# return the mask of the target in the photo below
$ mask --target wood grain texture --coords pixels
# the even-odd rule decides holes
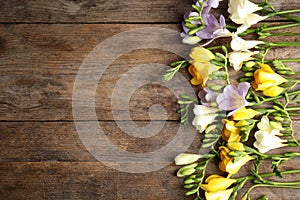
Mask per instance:
[[[56,162],[60,161],[77,162],[92,162],[97,161],[88,151],[85,146],[84,146],[73,122],[0,122],[1,137],[0,138],[0,162],[37,162],[41,161],[46,162]],[[135,137],[114,122],[108,121],[100,121],[99,124],[108,139],[118,148],[129,152],[144,153],[155,151],[165,146],[178,134],[179,122],[175,121],[173,122],[167,121],[163,127],[155,132],[156,134],[148,138]],[[191,126],[185,126],[186,134],[192,137],[196,137],[189,147],[189,152],[197,153],[201,145],[202,134],[197,133],[195,129]],[[279,153],[282,151],[295,151],[296,149],[291,147],[272,151],[271,153]],[[147,121],[135,121],[136,124],[141,127],[150,123]],[[294,127],[295,130],[300,129],[300,122],[295,120]],[[182,142],[175,146],[178,148],[187,145]],[[300,134],[296,133],[296,137],[300,140]],[[172,162],[173,158],[170,159],[165,162]],[[133,126],[129,122],[127,126]],[[108,148],[111,144],[107,144]]]
[[[75,78],[81,64],[90,52],[103,41],[113,35],[136,28],[149,27],[149,25],[1,25],[0,30],[0,45],[2,46],[0,54],[0,120],[31,120],[73,120],[72,109],[72,95]],[[142,64],[151,63],[158,63],[166,65],[180,58],[173,53],[157,49],[140,49],[120,56],[107,68],[98,84],[95,101],[98,120],[114,120],[112,108],[118,113],[117,118],[121,120],[129,120],[126,115],[127,107],[111,105],[111,98],[116,84],[120,78],[130,70]],[[179,120],[179,114],[175,112],[179,107],[174,103],[178,100],[170,89],[154,84],[150,84],[136,89],[130,100],[129,110],[132,120],[149,120],[149,108],[154,104],[161,104],[166,110],[166,116],[168,120]],[[299,48],[277,48],[270,50],[268,58],[274,58],[299,57]],[[152,80],[161,80],[165,70],[159,69],[151,74]],[[174,81],[172,82],[179,94],[186,93],[186,88],[180,83]],[[151,27],[166,28],[173,30],[180,30],[177,25],[154,25]],[[144,69],[135,71],[137,79],[132,82],[143,81]],[[156,120],[166,119],[162,113],[154,113],[151,119]],[[81,120],[87,120],[91,117],[83,110]],[[289,37],[284,41],[300,41],[300,37]],[[277,37],[271,37],[269,41],[282,41]],[[184,70],[184,76],[190,79],[190,75]],[[300,66],[293,65],[294,69],[300,71]],[[88,77],[85,81],[87,86],[91,81]],[[296,31],[298,27],[295,27],[286,31]],[[222,43],[229,40],[224,39],[216,41]],[[159,47],[160,40],[154,40]],[[108,55],[100,56],[105,59]],[[177,42],[181,42],[178,36]],[[140,36],[137,40],[144,36]]]
[[[99,1],[93,0],[81,0],[77,1],[67,0],[61,0],[57,1],[45,0],[41,1],[37,0],[19,1],[21,0],[4,0],[0,2],[0,22],[11,23],[21,22],[30,23],[101,23],[106,22],[110,23],[114,22],[123,23],[177,23],[181,22],[184,13],[191,10],[192,0],[178,0],[174,1],[170,0],[158,0],[154,1],[150,0],[125,0],[121,1],[113,0],[103,0]],[[299,0],[290,0],[280,3],[283,1],[271,1],[276,9],[289,9],[296,8],[299,4]],[[227,10],[227,1],[221,1],[219,8],[212,11],[215,15],[226,14],[225,10]],[[278,18],[268,19],[269,20],[279,20]],[[260,0],[257,0],[252,2],[260,3]]]
[[[141,154],[155,151],[169,144],[176,135],[179,127],[179,114],[175,112],[179,107],[176,103],[177,99],[171,90],[158,84],[147,84],[137,89],[130,98],[129,109],[122,105],[112,105],[112,96],[116,84],[129,71],[142,64],[158,63],[166,65],[181,58],[173,53],[155,48],[141,49],[126,53],[115,60],[105,71],[97,86],[95,104],[98,123],[104,132],[103,139],[107,138],[113,143],[88,149],[81,140],[76,128],[72,111],[72,97],[75,78],[81,65],[92,50],[98,45],[113,35],[137,28],[166,28],[180,32],[180,24],[183,14],[191,9],[192,0],[158,0],[154,1],[148,0],[60,0],[56,1],[46,0],[0,0],[0,183],[0,200],[43,199],[55,200],[66,199],[75,200],[96,199],[107,200],[111,199],[124,200],[141,199],[154,200],[158,199],[175,200],[193,199],[184,195],[186,190],[182,188],[182,179],[177,178],[175,174],[179,167],[172,164],[173,156],[169,156],[167,160],[153,160],[149,163],[134,162],[135,166],[144,164],[161,165],[168,165],[162,169],[148,173],[125,173],[108,167],[96,159],[90,152],[108,149],[112,145],[122,150]],[[256,188],[250,198],[255,199],[266,193],[270,199],[289,200],[296,200],[300,199],[298,190],[274,188]],[[136,137],[118,127],[117,123],[122,122],[130,130],[135,125],[145,128],[149,123],[167,122],[154,135],[148,138]],[[299,57],[299,48],[277,48],[271,50],[267,58]],[[203,135],[197,133],[193,127],[187,125],[185,129],[187,136],[196,136],[186,152],[198,153]],[[276,1],[270,0],[277,9],[291,9],[299,7],[299,0]],[[281,170],[297,169],[300,163],[300,158],[282,164]],[[94,119],[83,108],[77,122],[88,124]],[[216,16],[226,13],[228,0],[222,0],[219,8],[212,11]],[[146,75],[153,81],[162,78],[164,70],[160,69]],[[133,84],[143,79],[146,70],[135,70],[135,79],[128,82]],[[300,37],[271,37],[270,41],[300,41]],[[221,173],[217,167],[217,163],[209,163],[207,175]],[[113,154],[110,164],[114,166],[125,166],[127,161],[117,159]],[[149,112],[155,104],[163,105],[166,112]],[[187,93],[186,88],[178,82],[174,81],[178,93]],[[264,161],[261,168],[262,172],[271,172],[270,163]],[[299,151],[299,148],[274,149],[271,153],[280,153],[284,151]],[[300,174],[285,176],[285,181],[300,180]],[[249,174],[246,169],[251,166],[251,161],[235,177]],[[268,24],[271,26],[280,24],[281,18],[276,17],[266,20],[276,22]],[[156,37],[152,43],[158,45],[166,36]],[[300,120],[295,118],[294,129],[300,130]],[[213,45],[219,45],[229,41],[225,39],[214,41]],[[143,40],[145,36],[139,36],[130,42],[138,42]],[[78,102],[84,104],[87,97],[84,93]],[[109,57],[109,51],[100,56],[102,61]],[[190,75],[183,69],[182,75],[190,80]],[[173,43],[180,42],[180,37],[171,38]],[[295,70],[300,71],[299,65],[290,63]],[[187,145],[180,141],[174,149]],[[299,32],[299,27],[285,30]],[[86,84],[90,85],[92,79],[86,78]],[[251,184],[247,183],[243,189],[244,192]],[[125,94],[131,85],[124,87]],[[135,124],[128,123],[129,116]],[[88,103],[81,108],[91,107]],[[262,0],[253,0],[259,4]],[[234,79],[240,75],[234,73]],[[125,96],[119,95],[121,101]],[[296,138],[300,137],[297,131]],[[237,199],[242,198],[240,193]],[[112,110],[118,115],[114,116]]]

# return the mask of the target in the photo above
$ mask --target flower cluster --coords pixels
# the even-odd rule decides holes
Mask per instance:
[[[293,128],[293,116],[300,116],[300,107],[295,105],[299,104],[298,97],[300,93],[297,76],[300,72],[295,72],[286,62],[300,62],[300,58],[278,59],[266,60],[269,50],[278,46],[300,46],[299,42],[271,42],[259,40],[273,35],[271,31],[300,25],[300,19],[287,13],[300,12],[300,10],[276,11],[268,1],[259,5],[254,4],[248,0],[229,0],[228,5],[229,19],[239,26],[225,25],[225,18],[221,15],[219,21],[210,10],[218,8],[220,0],[194,0],[193,10],[184,16],[182,37],[185,44],[200,44],[190,50],[190,60],[180,61],[177,68],[181,70],[183,62],[192,78],[190,82],[199,90],[197,102],[193,109],[194,118],[192,124],[199,132],[204,134],[202,148],[211,148],[210,152],[204,155],[183,153],[175,157],[175,163],[182,166],[177,173],[177,177],[186,177],[184,187],[189,190],[186,195],[196,195],[196,199],[203,199],[200,191],[204,191],[204,197],[208,200],[221,200],[235,199],[239,191],[247,181],[251,181],[258,186],[262,185],[266,186],[299,188],[299,180],[288,184],[266,180],[265,177],[294,173],[299,173],[300,169],[288,171],[281,171],[279,167],[281,163],[300,156],[299,152],[285,152],[281,154],[266,154],[271,150],[288,146],[293,147],[298,147],[300,143],[296,138]],[[278,15],[292,21],[287,24],[276,26],[270,28],[266,25],[251,27],[264,19]],[[206,177],[205,173],[209,162],[216,159],[221,175],[215,174]],[[187,114],[190,106],[196,102],[185,96],[188,101],[177,101],[185,107],[180,110],[186,112],[181,121],[186,124],[188,120]],[[260,174],[260,165],[262,160],[271,160],[273,172],[265,174]],[[229,37],[229,42],[220,46],[206,47],[211,41],[220,37]],[[250,163],[254,163],[254,168],[250,170],[251,175],[232,179],[244,167],[250,167]],[[251,188],[243,194],[243,199],[250,199]],[[232,80],[230,69],[240,74],[234,76],[238,82]],[[242,37],[247,36],[257,36],[258,40],[247,40]]]

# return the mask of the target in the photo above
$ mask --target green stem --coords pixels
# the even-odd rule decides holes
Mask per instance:
[[[300,26],[300,23],[292,23],[288,24],[280,25],[276,26],[263,28],[260,30],[264,31],[268,31],[281,29],[288,28],[296,26]]]
[[[265,60],[265,63],[271,63],[275,60],[277,60],[283,62],[300,62],[300,58],[286,58],[284,59],[277,59],[269,60]]]
[[[300,46],[300,42],[271,42],[265,41],[265,44],[271,47],[279,47],[294,46]]]
[[[251,104],[250,106],[258,106],[266,102],[273,101],[277,99],[279,99],[285,97],[285,95],[281,95],[274,97],[266,98],[259,102]],[[300,94],[300,90],[298,90],[291,92],[287,92],[287,95],[290,96]]]
[[[267,36],[299,36],[300,34],[300,33],[272,33]]]
[[[279,16],[292,20],[298,22],[300,22],[300,18],[287,14],[280,14]]]
[[[300,110],[300,107],[289,107],[285,109],[288,111],[296,111]]]
[[[268,14],[268,17],[273,17],[273,16],[286,14],[300,12],[300,9],[294,9],[290,10],[286,10],[273,13]]]
[[[292,170],[282,171],[281,174],[283,175],[287,174],[291,174],[300,173],[300,169],[294,169],[296,170]],[[266,173],[260,174],[260,177],[264,178],[267,177],[276,176],[277,174],[273,172],[271,173]],[[258,177],[251,175],[250,175],[248,176],[238,178],[236,178],[240,180],[246,178],[248,180],[252,180]]]

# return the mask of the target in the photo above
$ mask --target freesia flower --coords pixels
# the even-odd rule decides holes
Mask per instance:
[[[219,23],[215,16],[211,14],[208,14],[212,7],[213,8],[217,8],[219,5],[219,0],[208,0],[203,3],[202,13],[200,14],[197,12],[190,12],[186,14],[185,14],[184,18],[195,17],[201,17],[201,18],[204,23],[203,25],[204,25],[203,29],[197,31],[195,34],[191,34],[190,31],[191,30],[200,26],[200,20],[192,20],[188,22],[183,21],[182,24],[184,33],[181,33],[181,37],[183,37],[183,43],[191,44],[195,44],[199,42],[203,39],[212,39],[207,44],[209,43],[216,38],[221,37],[226,37],[231,36],[231,33],[226,29],[226,25],[224,16],[221,15],[220,18]],[[200,7],[198,0],[195,0],[194,2],[196,6]]]
[[[198,94],[199,97],[201,101],[201,104],[205,106],[211,106],[213,107],[217,106],[216,100],[219,94],[220,96],[220,93],[219,93],[211,90],[207,87],[205,88],[203,88]]]
[[[260,44],[264,44],[264,42],[263,41],[249,40],[245,40],[241,38],[235,33],[236,34],[232,34],[231,46],[232,50],[237,51],[249,51],[249,49],[251,49],[255,47]]]
[[[205,23],[205,28],[204,28],[196,33],[197,36],[202,39],[214,39],[220,37],[226,37],[231,36],[231,32],[229,32],[226,28],[226,24],[225,19],[223,15],[220,16],[219,23],[218,21],[215,17],[215,16],[209,14],[207,15],[203,15],[203,19]]]
[[[243,156],[238,156],[240,157],[236,160],[234,160],[234,157],[229,156],[229,154],[231,151],[230,149],[224,146],[220,146],[222,147],[219,147],[220,153],[220,157],[221,161],[219,163],[219,169],[230,174],[235,174],[239,171],[241,167],[251,160],[254,159],[253,157],[247,154],[246,154]]]
[[[230,111],[232,111],[227,115],[229,116],[233,115],[236,112],[249,104],[245,98],[250,87],[250,84],[246,82],[241,82],[237,87],[233,85],[229,85],[225,87],[222,94],[217,97],[217,102],[221,110]]]
[[[262,9],[263,8],[247,0],[229,0],[229,6],[228,11],[230,14],[229,18],[234,22],[237,24],[242,24],[237,30],[237,34],[244,32],[246,30],[251,26],[257,23],[262,20],[266,19],[268,17],[266,16],[261,16],[253,13],[255,12]]]
[[[210,63],[209,61],[215,58],[214,54],[210,51],[202,47],[196,47],[191,50],[190,55],[190,56],[193,60],[191,62],[192,65],[188,68],[189,72],[193,77],[190,82],[194,85],[200,85],[200,83],[202,87],[205,87],[206,83],[209,78],[209,75],[213,72],[219,69],[219,67]]]
[[[231,65],[234,69],[235,70],[237,71],[241,69],[242,67],[242,65],[244,61],[248,61],[254,59],[254,58],[250,57],[258,53],[257,51],[255,52],[247,52],[233,51],[228,54],[229,61]]]
[[[266,64],[259,64],[261,68],[256,70],[254,74],[254,81],[252,82],[252,86],[255,90],[260,91],[262,91],[264,95],[272,97],[279,96],[277,95],[281,94],[284,89],[285,88],[280,87],[279,85],[285,82],[287,82],[288,81],[278,74],[274,72],[270,66]]]
[[[195,106],[193,110],[195,117],[193,121],[192,120],[193,127],[194,125],[199,132],[203,132],[207,127],[210,123],[211,124],[218,115],[217,112],[220,110],[217,108],[204,106],[202,105],[195,105]]]
[[[201,188],[205,191],[205,196],[207,200],[225,200],[229,199],[230,196],[233,191],[233,189],[226,189],[229,187],[234,183],[237,181],[234,179],[227,178],[217,175],[211,175],[204,181],[208,184],[201,184]]]
[[[212,175],[205,179],[207,180],[204,181],[208,184],[201,184],[201,189],[202,189],[208,192],[214,192],[227,189],[229,187],[234,183],[237,181],[234,179],[226,178],[219,175]]]
[[[180,153],[182,154],[177,155],[175,158],[175,164],[178,165],[185,165],[190,164],[198,160],[202,157],[202,155],[196,154]]]
[[[246,108],[244,107],[240,109],[232,115],[232,119],[235,120],[239,121],[240,120],[252,119],[254,117],[260,113],[250,108]]]
[[[278,137],[282,135],[279,131],[284,130],[281,125],[276,122],[272,123],[269,121],[268,117],[264,116],[263,116],[261,120],[258,124],[257,126],[259,130],[260,131],[255,132],[254,137],[255,135],[256,140],[254,143],[254,147],[256,147],[261,153],[265,153],[272,149],[283,147],[288,145],[284,142],[287,142],[287,140],[283,140]]]
[[[265,153],[273,149],[276,149],[282,147],[288,146],[288,144],[284,143],[288,141],[287,140],[283,140],[277,136],[272,135],[266,132],[263,132],[257,131],[255,134],[256,141],[253,143],[254,147],[258,149],[260,153]]]
[[[227,142],[236,142],[240,141],[241,138],[240,133],[240,128],[239,128],[235,126],[236,122],[228,120],[225,120],[223,121],[225,125],[223,131],[222,135],[222,139],[226,141]]]

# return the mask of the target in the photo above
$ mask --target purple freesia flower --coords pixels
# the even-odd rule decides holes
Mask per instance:
[[[201,16],[203,17],[202,18],[205,23],[205,28],[204,28],[196,33],[197,36],[203,39],[212,39],[218,36],[218,35],[226,30],[226,26],[225,19],[223,15],[220,16],[220,24],[218,21],[213,15],[209,14],[205,14]]]
[[[221,94],[219,93],[211,90],[207,87],[203,89],[198,93],[198,95],[201,101],[201,104],[205,106],[215,106],[217,104],[216,101],[217,97]]]
[[[218,96],[217,98],[217,102],[219,106],[219,109],[226,111],[232,111],[227,115],[230,116],[232,115],[240,109],[248,105],[249,103],[245,98],[247,94],[250,87],[250,84],[247,82],[241,82],[237,87],[233,85],[229,85],[224,88],[223,93]]]

